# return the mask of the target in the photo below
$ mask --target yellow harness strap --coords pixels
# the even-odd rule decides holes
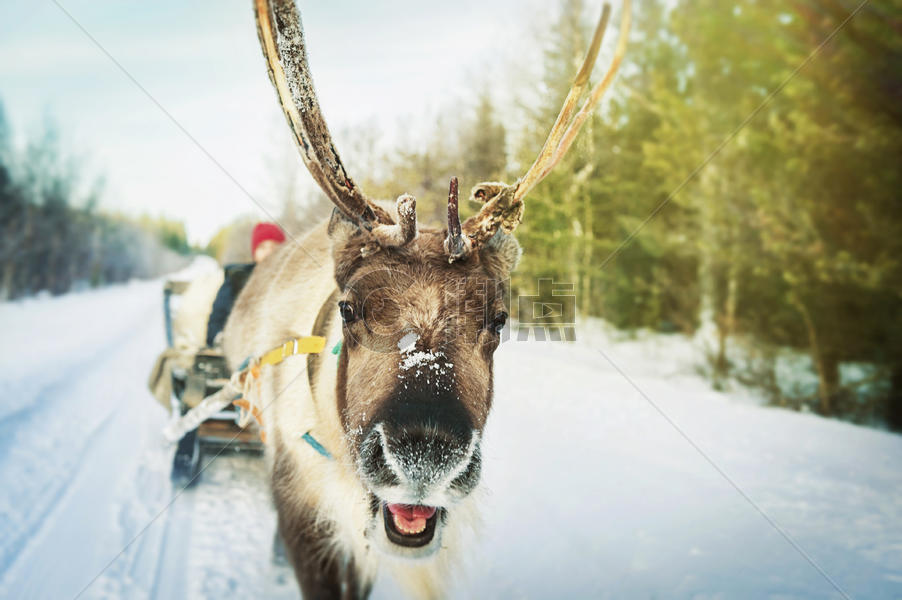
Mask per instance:
[[[253,402],[251,391],[255,381],[259,387],[260,368],[264,365],[275,365],[280,363],[288,357],[303,354],[317,354],[324,350],[327,338],[320,336],[304,336],[291,339],[279,346],[265,353],[258,360],[247,359],[232,376],[232,385],[241,391],[240,395],[234,399],[232,403],[245,411],[239,420],[238,425],[242,428],[246,426],[251,416],[259,423],[261,440],[266,443],[262,412],[258,406]]]
[[[265,353],[259,360],[259,365],[273,365],[278,364],[288,357],[301,354],[316,354],[322,352],[326,343],[326,338],[319,336],[305,336],[292,339],[277,347]]]

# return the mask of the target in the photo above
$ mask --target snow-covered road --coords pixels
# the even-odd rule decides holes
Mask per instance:
[[[852,598],[902,598],[902,437],[811,416],[755,406],[746,400],[713,391],[694,371],[692,345],[680,336],[656,336],[619,342],[596,321],[577,328],[578,343],[507,341],[496,354],[496,403],[485,438],[484,519],[460,576],[448,584],[454,597],[470,598],[841,598],[834,584]],[[297,596],[291,571],[271,559],[274,519],[260,459],[226,454],[210,463],[196,489],[172,490],[168,476],[172,451],[159,437],[167,416],[144,388],[149,367],[164,344],[160,282],[137,282],[108,289],[0,305],[0,598],[29,598],[288,598]],[[395,597],[392,581],[378,581],[374,597]]]

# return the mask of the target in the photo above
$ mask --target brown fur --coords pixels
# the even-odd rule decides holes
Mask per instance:
[[[255,271],[236,304],[224,332],[227,357],[232,367],[294,336],[310,333],[316,322],[324,323],[328,345],[344,340],[339,360],[289,360],[263,370],[262,400],[269,438],[277,441],[268,453],[280,526],[304,593],[315,596],[365,595],[379,563],[374,545],[390,558],[432,558],[427,562],[403,566],[401,583],[422,597],[440,595],[445,555],[460,550],[459,524],[466,521],[480,469],[479,440],[492,402],[492,355],[498,344],[497,325],[504,303],[506,280],[521,252],[511,233],[521,221],[524,197],[566,152],[587,115],[600,98],[622,58],[630,22],[629,0],[625,1],[619,42],[611,69],[577,114],[576,103],[586,86],[610,12],[605,8],[588,54],[546,145],[529,171],[512,186],[491,182],[474,188],[474,196],[486,204],[461,227],[457,213],[457,181],[452,179],[448,211],[451,233],[416,227],[415,200],[401,196],[393,214],[369,201],[351,181],[335,149],[314,94],[300,19],[295,2],[256,0],[258,31],[270,74],[303,159],[314,178],[341,212],[298,244],[289,245]],[[399,511],[398,504],[438,507],[431,521],[435,527],[410,534],[448,529],[448,535],[414,540],[392,528],[389,511]],[[347,321],[319,318],[337,285]],[[327,462],[300,438],[311,430],[335,457]],[[384,538],[376,527],[379,506],[384,512]],[[304,378],[307,364],[315,368]]]
[[[295,466],[285,451],[279,451],[280,439],[276,443],[275,458],[271,475],[273,494],[276,502],[280,508],[278,519],[278,532],[285,545],[287,554],[295,569],[304,598],[336,598],[349,599],[367,596],[370,583],[359,579],[352,556],[332,551],[331,540],[334,535],[334,526],[317,520],[315,506],[294,503],[291,483],[297,475]]]
[[[486,329],[487,320],[504,308],[507,275],[519,257],[519,247],[513,238],[500,239],[464,260],[450,264],[442,245],[445,232],[424,228],[408,245],[391,249],[376,246],[351,223],[335,215],[328,226],[322,224],[297,244],[288,244],[257,267],[237,301],[224,331],[226,356],[233,369],[248,356],[256,356],[292,337],[312,333],[316,322],[326,324],[327,351],[339,340],[344,341],[338,362],[329,354],[305,361],[294,357],[262,371],[261,403],[271,445],[266,449],[280,529],[303,591],[318,598],[325,589],[365,597],[380,561],[368,538],[368,525],[373,519],[373,496],[358,474],[359,439],[407,374],[400,372],[398,342],[409,331],[418,334],[417,349],[440,352],[449,365],[441,385],[452,386],[476,432],[482,430],[492,402],[492,356],[499,338]],[[439,594],[443,558],[432,558],[425,563],[403,569],[414,592],[428,596]],[[322,318],[337,284],[339,299],[354,303],[364,316],[344,328],[335,305],[330,318]],[[327,461],[299,438],[309,430],[335,457]],[[454,545],[460,536],[456,529],[444,535],[442,546]],[[454,526],[465,520],[455,508]],[[307,381],[306,364],[317,364]]]
[[[418,347],[440,350],[453,366],[455,381],[475,427],[482,429],[491,403],[492,354],[499,340],[485,331],[485,322],[504,307],[503,291],[506,275],[492,259],[481,260],[478,254],[470,260],[449,264],[442,246],[444,231],[421,231],[417,239],[407,246],[382,250],[378,256],[362,256],[363,239],[354,239],[336,253],[336,278],[344,300],[354,302],[364,313],[364,318],[348,326],[345,333],[346,350],[339,365],[338,407],[347,434],[360,430],[366,415],[360,411],[366,406],[370,415],[379,409],[378,401],[389,395],[397,384],[399,376],[398,361],[393,358],[386,360],[386,354],[397,354],[398,341],[406,331],[415,331],[419,337]],[[354,379],[365,378],[367,386],[353,385]],[[349,363],[354,363],[356,372],[348,372]]]

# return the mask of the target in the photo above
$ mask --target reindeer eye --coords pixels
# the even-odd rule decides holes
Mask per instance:
[[[338,304],[340,312],[341,317],[345,324],[349,324],[355,321],[357,318],[356,312],[353,305],[347,301],[340,301]]]
[[[506,324],[508,316],[508,313],[504,311],[500,311],[494,316],[489,324],[489,329],[496,334],[500,334]]]

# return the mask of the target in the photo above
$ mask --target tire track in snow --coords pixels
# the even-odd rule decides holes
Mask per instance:
[[[117,348],[125,344],[141,326],[147,322],[147,315],[142,311],[139,316],[130,321],[113,337],[96,346],[89,356],[77,355],[62,363],[40,364],[21,374],[15,379],[0,380],[0,392],[6,398],[18,399],[24,396],[33,396],[33,399],[4,407],[4,411],[0,413],[0,439],[5,439],[8,431],[22,416],[39,407],[34,406],[42,399],[61,400],[64,395],[56,393],[60,388],[69,384],[97,364]],[[34,382],[45,380],[48,372],[52,373],[53,377],[32,394],[28,393]]]
[[[149,302],[142,302],[136,317],[127,321],[128,326],[88,360],[72,364],[52,383],[41,388],[27,410],[19,410],[14,418],[0,421],[0,480],[4,481],[6,490],[0,501],[0,582],[14,565],[15,561],[61,501],[79,470],[86,467],[82,459],[122,405],[123,399],[117,391],[117,385],[132,369],[127,368],[136,356],[141,356],[146,337],[159,318],[149,320]],[[155,332],[153,338],[162,338],[162,332]],[[147,393],[148,403],[154,400]],[[139,385],[143,389],[143,376]]]
[[[54,509],[60,505],[70,487],[71,482],[75,479],[78,473],[78,469],[66,469],[67,476],[54,485],[48,485],[36,502],[30,502],[30,508],[24,520],[20,521],[21,527],[16,530],[14,528],[16,522],[12,516],[4,514],[6,511],[0,508],[0,512],[6,524],[0,534],[4,541],[0,551],[0,591],[4,588],[4,579],[8,571],[15,567],[15,560],[27,545],[29,540],[38,534]],[[116,409],[114,408],[92,429],[87,437],[91,439],[105,429],[113,419]],[[90,443],[85,442],[74,456],[80,458],[85,456],[90,448]]]

